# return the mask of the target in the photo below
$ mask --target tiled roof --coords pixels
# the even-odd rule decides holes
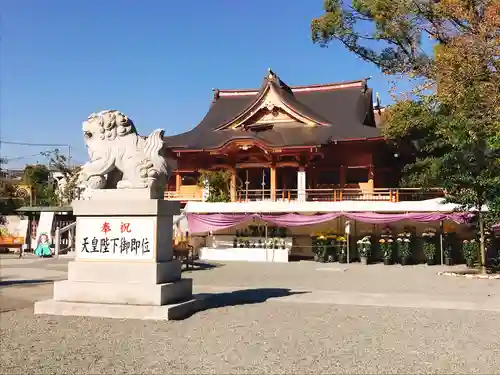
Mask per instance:
[[[175,149],[212,149],[217,148],[232,140],[249,139],[258,140],[272,147],[311,145],[319,145],[334,141],[342,141],[355,139],[376,138],[382,136],[376,126],[373,110],[372,90],[367,87],[366,80],[353,81],[330,84],[303,86],[288,86],[271,72],[265,79],[260,89],[242,90],[215,90],[214,99],[207,114],[195,128],[187,132],[165,138],[168,147]],[[290,126],[282,125],[269,130],[259,132],[237,129],[217,130],[248,112],[262,99],[270,85],[275,89],[283,103],[298,113],[318,124],[317,127],[294,123]]]

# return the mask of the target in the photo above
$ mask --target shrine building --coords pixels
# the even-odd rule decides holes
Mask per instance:
[[[212,102],[207,113],[200,123],[190,131],[165,138],[168,149],[178,164],[168,184],[164,198],[184,202],[203,200],[203,189],[198,186],[199,170],[227,170],[231,172],[230,196],[232,202],[266,201],[321,201],[376,200],[393,201],[427,199],[441,196],[441,192],[433,192],[434,196],[422,197],[419,189],[398,189],[402,164],[381,135],[381,120],[383,109],[365,79],[335,83],[294,86],[289,86],[273,71],[269,70],[260,87],[255,89],[214,89]]]

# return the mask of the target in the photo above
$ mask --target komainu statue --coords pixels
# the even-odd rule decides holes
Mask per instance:
[[[147,137],[139,136],[133,122],[124,114],[116,110],[106,110],[90,115],[83,125],[84,138],[88,151],[90,160],[82,167],[79,178],[82,187],[92,189],[132,189],[149,188],[153,191],[163,195],[163,191],[171,170],[166,160],[163,139],[164,131],[160,129],[154,131]]]

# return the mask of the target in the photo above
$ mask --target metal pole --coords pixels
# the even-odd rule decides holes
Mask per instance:
[[[266,199],[265,198],[265,169],[263,169],[262,174],[262,181],[261,185],[262,189],[262,200]]]
[[[74,241],[75,229],[74,227],[70,229],[68,235],[69,233],[68,245],[70,250],[68,251],[74,251]]]
[[[347,264],[351,263],[350,262],[350,247],[349,234],[347,234]]]
[[[440,249],[441,261],[441,265],[445,264],[444,263],[444,256],[443,239],[443,222],[441,219],[440,224]]]
[[[248,188],[249,184],[248,175],[248,169],[246,169],[246,176],[245,187],[246,185],[245,192],[245,199],[246,197],[245,201],[248,201]]]
[[[71,149],[71,145],[68,145],[68,167],[71,168],[72,164],[71,158],[72,159]]]
[[[267,222],[265,222],[265,238],[264,247],[266,254],[266,262],[268,259],[268,254],[267,243],[268,233],[268,229]]]
[[[346,241],[347,249],[347,264],[351,263],[350,262],[350,223],[348,219],[345,223],[346,224],[345,227],[344,231],[345,231],[346,237],[347,243]]]
[[[57,259],[59,257],[60,245],[61,236],[60,229],[58,226],[55,231],[55,255]]]

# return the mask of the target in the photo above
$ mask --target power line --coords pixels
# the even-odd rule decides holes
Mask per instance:
[[[54,147],[71,147],[71,145],[67,144],[52,144],[32,143],[22,142],[6,141],[0,140],[0,145],[1,143],[15,145],[31,146],[35,146]]]
[[[5,141],[0,139],[0,146],[3,144],[17,145],[24,146],[31,146],[52,147],[67,147],[68,149],[68,164],[71,168],[72,163],[72,159],[71,150],[72,146],[69,144],[61,144],[39,143],[19,142],[9,141]]]
[[[7,157],[3,158],[7,161],[7,163],[14,161],[17,161],[28,158],[39,156],[45,156],[45,153],[43,152],[39,152],[41,153],[31,154],[33,155],[28,155],[13,157]]]

